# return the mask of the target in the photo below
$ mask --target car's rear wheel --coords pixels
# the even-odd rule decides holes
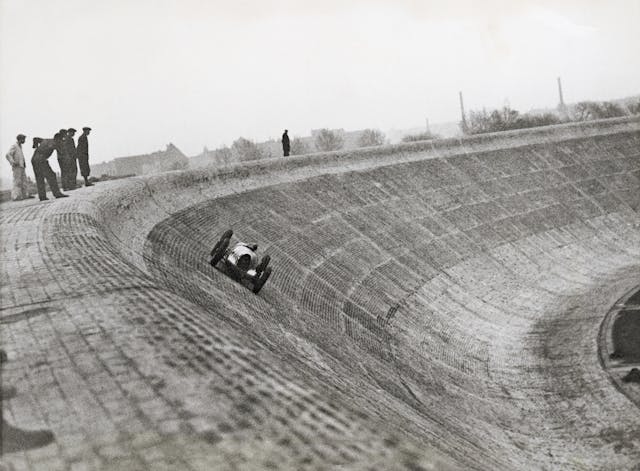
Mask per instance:
[[[270,261],[270,257],[269,255],[265,255],[262,259],[258,266],[256,267],[256,271],[259,275],[260,274],[266,269]]]
[[[253,289],[253,293],[258,294],[270,276],[272,271],[271,267],[267,267],[255,283]]]

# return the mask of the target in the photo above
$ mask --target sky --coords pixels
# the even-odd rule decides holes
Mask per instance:
[[[32,136],[50,137],[60,128],[91,126],[90,146],[92,163],[159,150],[171,141],[189,157],[209,148],[229,145],[240,136],[257,141],[280,137],[286,127],[292,137],[309,135],[311,129],[327,127],[351,130],[377,127],[383,131],[421,126],[427,118],[432,123],[460,120],[458,92],[462,90],[467,110],[499,108],[506,104],[521,111],[558,105],[557,76],[562,78],[565,101],[603,100],[640,94],[640,0],[470,1],[365,0],[242,0],[231,1],[183,0],[0,0],[0,148],[5,154],[19,132]],[[6,175],[10,167],[3,158],[0,170]]]

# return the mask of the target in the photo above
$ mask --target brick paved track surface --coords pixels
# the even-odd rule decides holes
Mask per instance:
[[[18,388],[18,396],[4,403],[4,419],[23,428],[50,428],[56,435],[56,443],[41,449],[3,455],[2,464],[15,469],[489,469],[631,469],[640,462],[639,408],[612,384],[623,371],[604,371],[598,360],[598,333],[605,313],[640,280],[640,120],[620,119],[597,123],[474,138],[269,161],[227,169],[177,173],[105,183],[72,192],[72,198],[46,203],[14,203],[1,206],[2,237],[1,340],[10,357],[1,380]],[[258,297],[208,266],[208,254],[220,234],[230,226],[241,240],[256,242],[272,257],[273,275]]]

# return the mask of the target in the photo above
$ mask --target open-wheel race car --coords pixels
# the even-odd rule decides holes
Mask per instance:
[[[247,287],[257,294],[262,288],[270,276],[272,269],[268,265],[270,261],[270,255],[264,255],[260,261],[258,261],[257,248],[257,244],[247,244],[239,241],[230,247],[233,230],[226,230],[212,250],[210,264],[215,268]]]

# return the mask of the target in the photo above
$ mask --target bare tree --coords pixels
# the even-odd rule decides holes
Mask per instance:
[[[579,102],[575,107],[573,114],[573,119],[577,121],[582,121],[596,119],[600,119],[624,116],[626,115],[625,110],[618,104],[611,102],[598,102],[586,101],[584,102]]]
[[[291,147],[290,151],[291,155],[302,155],[310,153],[310,149],[306,142],[299,138],[294,138],[291,142]]]
[[[188,161],[177,161],[168,165],[166,169],[168,171],[183,170],[188,168]]]
[[[526,113],[522,115],[516,110],[504,106],[502,109],[489,112],[485,109],[478,111],[470,111],[467,129],[469,134],[477,134],[535,127],[553,125],[561,122],[560,118],[556,115],[552,113],[547,113],[539,115]]]
[[[438,135],[432,133],[427,131],[421,133],[403,136],[402,141],[403,142],[413,142],[426,140],[430,140],[438,138]]]
[[[480,111],[476,111],[472,110],[469,112],[469,116],[467,124],[467,132],[470,134],[475,134],[491,132],[491,122],[489,114],[485,108]]]
[[[601,102],[601,113],[600,117],[603,118],[621,117],[626,115],[625,111],[622,106],[616,103],[610,102]]]
[[[228,164],[234,161],[234,156],[232,150],[228,146],[224,146],[214,151],[215,161],[218,163]]]
[[[342,148],[344,144],[344,140],[342,136],[338,133],[325,128],[320,130],[319,130],[314,140],[316,148],[321,151],[331,151],[338,150]]]
[[[241,137],[234,141],[231,148],[232,153],[237,157],[237,160],[243,161],[260,160],[263,156],[261,151],[256,144],[252,141],[242,137]]]
[[[573,119],[577,121],[582,121],[590,119],[594,119],[592,115],[592,110],[595,104],[596,103],[584,101],[576,104],[573,113]]]
[[[359,139],[359,146],[364,147],[379,146],[385,144],[385,135],[380,131],[376,129],[365,129],[362,133]]]

